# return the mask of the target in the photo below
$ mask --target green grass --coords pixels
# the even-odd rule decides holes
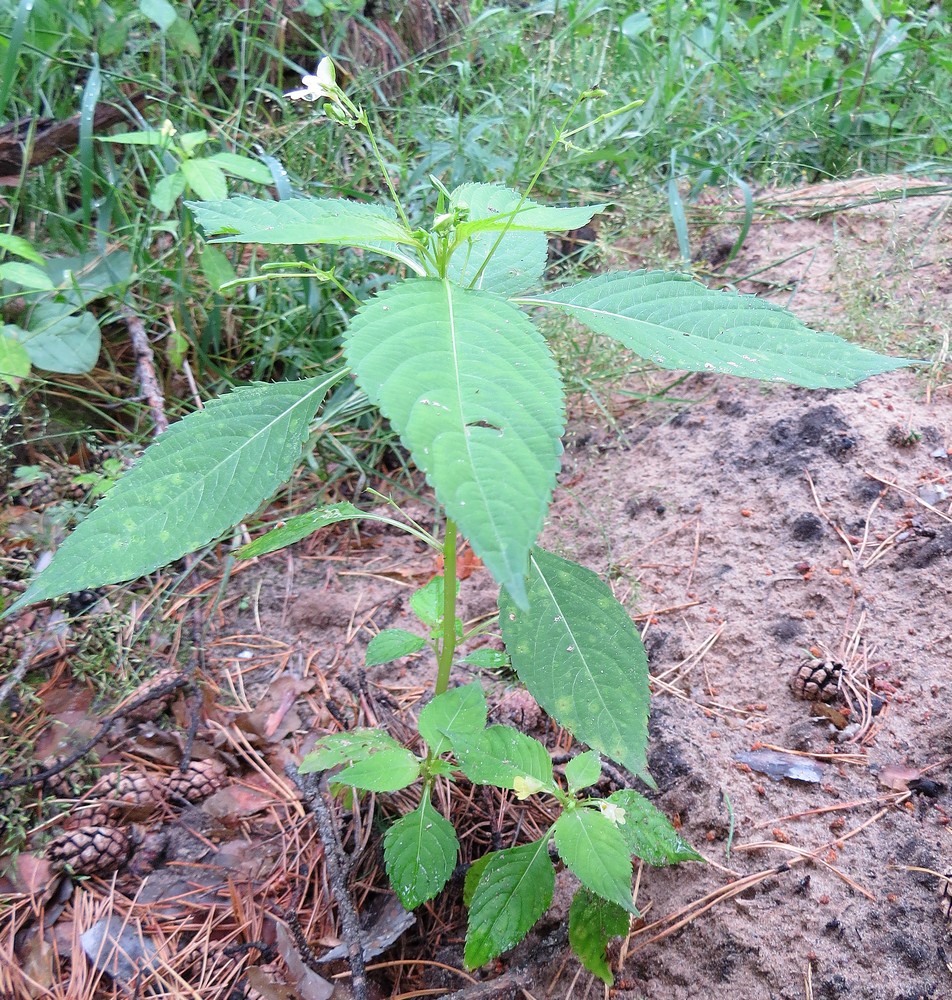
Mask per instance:
[[[415,58],[407,57],[408,12],[403,4],[395,33],[362,17],[363,4],[339,1],[321,18],[220,1],[197,5],[66,3],[4,0],[0,5],[0,103],[4,118],[84,114],[76,150],[23,174],[22,183],[7,190],[10,233],[30,238],[46,256],[126,249],[135,271],[124,293],[95,305],[106,338],[97,371],[88,376],[33,380],[30,399],[55,410],[61,397],[78,401],[90,428],[105,439],[138,434],[149,422],[134,393],[123,315],[140,314],[152,340],[171,416],[238,381],[310,375],[334,363],[341,332],[353,307],[330,286],[311,279],[264,281],[228,292],[217,291],[181,199],[168,214],[150,205],[150,193],[176,166],[162,150],[102,143],[93,135],[89,119],[95,99],[126,105],[130,92],[142,88],[150,97],[128,128],[159,128],[168,120],[180,135],[206,129],[211,139],[203,151],[239,152],[267,163],[282,198],[293,193],[373,199],[383,186],[361,144],[323,122],[318,107],[287,104],[280,97],[328,51],[336,57],[361,102],[374,106],[391,171],[414,212],[424,213],[436,202],[431,173],[450,186],[465,179],[525,185],[577,92],[598,85],[608,95],[576,112],[575,125],[638,98],[641,106],[590,126],[554,157],[540,181],[541,194],[558,199],[581,192],[614,199],[624,218],[607,222],[602,236],[690,220],[694,197],[707,185],[806,182],[864,171],[906,171],[936,175],[952,166],[952,116],[948,114],[952,74],[952,24],[917,5],[883,0],[746,3],[717,0],[689,5],[653,0],[637,7],[614,0],[552,0],[503,6],[472,0],[470,28]],[[316,464],[356,462],[366,472],[388,446],[385,428],[355,397],[334,418],[339,439]],[[324,257],[360,301],[388,280],[385,269],[356,253]],[[280,248],[251,258],[229,247],[229,265],[244,277],[286,257]],[[232,178],[230,192],[263,193],[259,186]],[[8,314],[20,288],[2,288]]]

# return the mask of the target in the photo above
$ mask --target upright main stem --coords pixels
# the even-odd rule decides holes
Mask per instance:
[[[446,524],[446,531],[443,548],[444,588],[443,617],[443,632],[438,655],[438,669],[434,694],[439,695],[447,690],[456,644],[455,610],[457,593],[456,562],[457,528],[454,521],[448,518]]]

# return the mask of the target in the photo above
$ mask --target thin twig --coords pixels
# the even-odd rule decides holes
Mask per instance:
[[[141,706],[172,692],[188,684],[189,680],[184,674],[178,674],[162,684],[144,693],[103,718],[99,728],[93,736],[78,748],[68,755],[59,759],[54,765],[26,776],[13,778],[0,778],[0,791],[22,786],[39,784],[71,767],[94,748],[110,731],[115,723]]]
[[[41,669],[63,655],[63,650],[57,649],[48,653],[37,661],[33,663],[33,658],[42,643],[42,637],[38,637],[29,642],[21,654],[14,668],[0,687],[0,707],[8,699],[15,688],[30,669]]]
[[[148,405],[152,416],[156,437],[168,429],[169,423],[165,413],[164,395],[157,379],[154,363],[154,354],[142,321],[139,317],[130,312],[125,312],[124,317],[135,357],[137,374],[142,394]]]
[[[365,969],[363,936],[358,917],[346,883],[348,864],[339,838],[336,824],[324,799],[322,785],[327,782],[315,775],[299,773],[292,765],[285,771],[299,790],[307,806],[314,816],[325,851],[325,862],[329,880],[338,908],[343,936],[347,944],[355,1000],[369,1000],[369,995]]]

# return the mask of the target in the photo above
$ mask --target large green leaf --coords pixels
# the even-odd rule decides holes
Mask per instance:
[[[331,769],[342,764],[351,764],[369,759],[376,754],[386,751],[396,751],[405,749],[383,730],[360,728],[332,734],[321,738],[315,745],[314,749],[305,756],[299,768],[300,773],[314,773]]]
[[[555,874],[548,852],[548,835],[535,842],[494,853],[482,872],[471,901],[464,957],[465,966],[470,969],[476,968],[518,943],[550,905],[554,888]]]
[[[562,813],[554,827],[555,841],[560,857],[584,885],[603,898],[615,903],[633,914],[638,915],[632,896],[631,885],[632,868],[630,854],[625,841],[617,826],[599,811],[588,808],[580,808]]]
[[[324,378],[240,388],[182,419],[159,437],[62,544],[51,562],[13,607],[75,591],[139,577],[209,542],[259,507],[289,477],[300,456],[312,418],[328,388],[342,376],[340,372]]]
[[[384,206],[370,205],[342,199],[317,199],[295,198],[278,201],[239,196],[225,200],[187,203],[207,236],[216,237],[213,242],[249,242],[280,245],[313,244],[363,245],[375,242],[385,242],[418,245],[418,240],[396,217],[393,211]]]
[[[401,629],[385,629],[375,635],[368,644],[365,655],[365,666],[375,666],[384,664],[419,651],[426,647],[426,640],[417,634]]]
[[[500,620],[503,638],[517,674],[546,712],[582,741],[620,763],[650,783],[646,762],[647,728],[649,698],[647,661],[640,637],[625,609],[616,600],[607,586],[593,572],[536,547],[531,555],[528,582],[529,609],[520,610],[507,592],[500,593]]]
[[[134,275],[134,262],[131,254],[123,250],[113,250],[103,255],[96,252],[91,252],[76,256],[51,258],[47,263],[46,270],[53,282],[59,287],[58,298],[77,307],[85,306],[99,298],[110,295],[121,298]]]
[[[771,381],[784,381],[811,388],[841,388],[851,386],[868,377],[910,365],[915,361],[882,356],[829,334],[813,331],[785,310],[753,297],[708,289],[687,275],[664,272],[635,271],[604,274],[553,292],[517,298],[521,304],[551,306],[567,313],[595,331],[608,336],[664,368],[716,372]]]
[[[210,201],[227,199],[227,181],[223,170],[209,159],[200,158],[182,160],[179,167],[189,186],[198,197]]]
[[[465,210],[468,219],[457,227],[457,235],[465,238],[451,258],[447,270],[447,277],[457,284],[486,289],[501,295],[513,295],[536,286],[542,278],[547,262],[547,239],[544,231],[510,229],[500,238],[500,213],[508,208],[510,218],[520,196],[504,187],[481,184],[467,184],[455,190],[451,197],[451,208]]]
[[[30,313],[26,328],[19,338],[35,366],[49,371],[67,374],[82,374],[91,370],[95,365],[99,355],[101,344],[100,328],[96,317],[89,311],[77,312],[70,304],[54,301],[44,301],[37,305]]]
[[[529,551],[542,526],[559,466],[563,420],[563,393],[558,373],[544,341],[526,317],[497,296],[432,279],[411,279],[383,292],[357,312],[345,337],[345,352],[361,387],[393,425],[435,491],[448,516],[456,521],[496,580],[504,585],[518,605],[525,606],[525,575]]]
[[[332,776],[332,783],[374,792],[387,792],[398,791],[414,783],[420,774],[420,761],[407,749],[403,747],[383,750],[355,763]]]
[[[258,184],[273,184],[273,179],[270,169],[263,163],[243,155],[226,152],[220,152],[207,157],[207,161],[214,163],[227,173],[243,178]]]
[[[602,898],[583,886],[575,894],[569,911],[569,941],[572,949],[585,967],[610,986],[613,982],[613,976],[607,960],[607,944],[614,937],[624,936],[629,930],[630,914],[623,908]]]
[[[384,859],[391,884],[406,909],[410,911],[437,894],[444,886],[454,871],[459,845],[453,826],[436,811],[426,795],[417,809],[404,816],[391,826],[384,839]]]
[[[13,325],[0,326],[0,386],[5,384],[17,389],[21,379],[29,375],[31,364],[29,354],[19,341],[18,336],[23,332],[20,328]]]

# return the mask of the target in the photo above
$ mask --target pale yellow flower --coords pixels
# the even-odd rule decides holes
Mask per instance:
[[[523,800],[545,788],[543,783],[531,776],[515,778],[513,784],[517,799]]]

